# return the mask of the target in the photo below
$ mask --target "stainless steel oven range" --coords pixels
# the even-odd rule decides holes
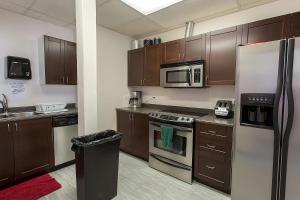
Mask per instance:
[[[192,182],[192,170],[193,150],[194,130],[194,126],[195,116],[202,116],[206,114],[200,113],[183,112],[170,110],[166,110],[161,112],[151,113],[149,115],[149,166],[191,184]],[[165,147],[163,139],[162,126],[171,128],[173,130],[172,139],[172,145]]]

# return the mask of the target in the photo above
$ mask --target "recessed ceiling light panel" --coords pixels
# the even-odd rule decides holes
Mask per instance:
[[[125,3],[131,7],[145,15],[147,15],[153,13],[157,11],[165,8],[182,1],[184,0],[121,0]]]

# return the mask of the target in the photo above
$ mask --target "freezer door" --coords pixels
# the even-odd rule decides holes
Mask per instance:
[[[278,72],[280,45],[280,41],[278,41],[245,46],[238,49],[236,86],[236,110],[234,146],[232,177],[232,200],[271,200],[272,186],[273,150],[274,152],[274,131],[269,129],[265,129],[243,126],[240,125],[240,101],[241,93],[275,93],[277,88]]]
[[[292,87],[293,95],[294,111],[293,122],[291,131],[288,143],[287,170],[286,183],[285,198],[280,200],[299,200],[300,196],[300,188],[299,190],[300,182],[300,38],[296,38],[295,41],[293,70],[292,79]]]

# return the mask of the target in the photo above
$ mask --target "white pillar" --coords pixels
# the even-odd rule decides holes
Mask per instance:
[[[78,94],[79,135],[85,135],[97,132],[98,130],[98,124],[97,91],[97,46],[96,23],[96,0],[76,0],[76,19],[77,41],[77,60]]]

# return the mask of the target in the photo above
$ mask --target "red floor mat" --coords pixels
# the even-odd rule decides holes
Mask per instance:
[[[53,178],[47,174],[30,180],[19,184],[0,191],[0,199],[3,200],[36,200],[43,196],[47,195],[60,188],[61,188],[61,185]]]

